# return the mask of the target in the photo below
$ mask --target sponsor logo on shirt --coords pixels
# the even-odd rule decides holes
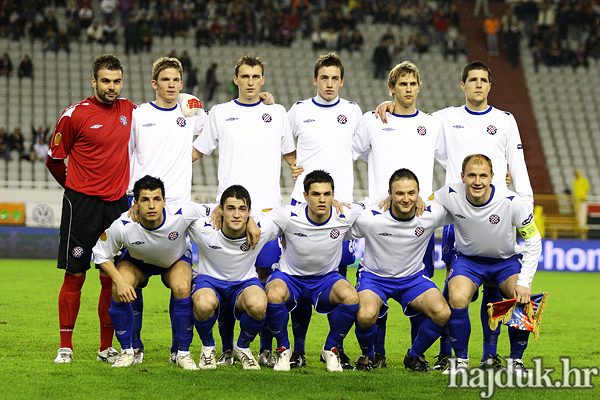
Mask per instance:
[[[336,239],[340,236],[340,234],[339,230],[335,229],[333,229],[330,233],[330,237],[335,240]]]
[[[530,214],[527,219],[522,222],[522,225],[525,226],[531,223],[533,219],[533,214]]]
[[[380,236],[388,237],[390,236],[394,236],[390,233],[384,232],[377,234]]]
[[[246,252],[250,250],[250,246],[249,244],[245,242],[246,243],[244,243],[240,246],[240,250],[244,252]]]
[[[54,142],[57,147],[60,143],[62,138],[62,134],[59,132],[57,132],[54,137]]]
[[[205,205],[202,206],[206,209],[205,210],[206,216],[209,216],[210,214],[210,208]]]
[[[178,126],[183,127],[185,127],[186,123],[186,120],[182,117],[178,117],[176,122]]]
[[[422,236],[424,232],[424,228],[420,226],[418,226],[415,230],[415,235],[418,237]]]
[[[523,149],[523,146],[520,142],[517,146],[518,149]]]
[[[127,126],[128,125],[128,121],[126,116],[122,115],[120,117],[120,122],[121,122],[123,126]]]
[[[458,129],[464,129],[464,126],[460,125],[454,125],[453,128]]]
[[[337,121],[341,124],[346,124],[347,122],[347,117],[344,115],[342,114],[337,117]]]
[[[148,124],[144,124],[143,127],[151,127],[156,125],[153,123],[146,123]]]
[[[173,231],[169,233],[168,238],[168,239],[172,241],[176,240],[179,236],[179,233],[177,231]]]
[[[454,214],[455,217],[462,219],[466,219],[466,217],[460,214]]]
[[[498,214],[494,214],[489,217],[489,222],[494,225],[499,223],[500,221],[500,216],[496,215]]]
[[[424,136],[427,132],[426,128],[424,126],[420,126],[417,128],[417,132],[420,136]]]
[[[264,122],[269,123],[272,121],[272,118],[270,114],[266,113],[262,115],[262,118]]]
[[[495,126],[491,125],[487,127],[487,133],[491,135],[495,135],[497,132],[497,128]]]
[[[301,237],[307,237],[307,235],[303,233],[297,232],[295,232],[294,235]]]
[[[137,241],[135,242],[130,243],[133,245],[141,245],[145,243],[146,242],[140,241]]]
[[[305,123],[310,123],[316,121],[313,119],[308,119],[303,121]]]
[[[239,118],[233,117],[226,119],[226,122],[233,121],[237,120]]]
[[[207,246],[213,249],[221,249],[221,247],[219,246],[208,245],[210,246]]]
[[[100,124],[96,124],[92,126],[91,125],[90,129],[97,129],[102,127],[104,125]]]
[[[390,127],[382,129],[384,131],[393,131],[396,129],[392,128],[388,128]]]

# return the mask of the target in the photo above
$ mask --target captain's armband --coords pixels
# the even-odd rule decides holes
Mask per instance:
[[[525,239],[529,239],[533,237],[537,234],[539,233],[539,231],[535,223],[535,221],[532,221],[531,223],[523,227],[518,229],[519,232],[521,236]]]

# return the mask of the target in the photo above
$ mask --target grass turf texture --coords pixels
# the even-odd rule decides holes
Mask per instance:
[[[91,269],[82,292],[82,304],[74,335],[74,363],[69,365],[57,365],[53,363],[59,343],[57,299],[64,273],[56,269],[54,261],[24,260],[0,260],[0,399],[231,399],[295,398],[300,399],[376,399],[427,398],[470,399],[479,398],[480,389],[447,389],[448,378],[439,372],[419,374],[404,369],[403,358],[409,346],[409,322],[396,302],[391,301],[386,340],[388,368],[366,372],[328,373],[318,358],[328,330],[327,317],[314,313],[307,337],[307,367],[287,373],[277,372],[264,368],[260,371],[244,371],[238,363],[233,367],[220,367],[215,371],[183,371],[168,362],[171,332],[168,315],[169,292],[157,278],[152,278],[144,293],[145,306],[142,335],[146,350],[143,364],[121,369],[96,361],[99,339],[97,304],[100,287],[97,272]],[[600,274],[539,272],[534,279],[534,292],[550,291],[549,303],[544,315],[539,341],[533,342],[533,337],[525,354],[525,366],[532,367],[531,357],[543,357],[544,368],[555,368],[552,379],[559,379],[561,371],[560,357],[570,356],[572,367],[600,367],[600,361],[598,305],[600,301]],[[494,399],[549,398],[596,399],[600,397],[599,377],[592,377],[593,389],[496,389]],[[479,300],[470,307],[473,330],[470,343],[471,367],[478,366],[482,351]],[[361,353],[352,329],[345,343],[346,352],[353,361]],[[499,355],[508,356],[508,335],[504,326],[499,341]],[[191,351],[195,361],[199,358],[201,343],[196,333]],[[430,362],[439,349],[437,342],[426,354]],[[441,287],[443,274],[437,270],[434,281]],[[251,346],[256,356],[259,341],[257,337]],[[350,268],[348,275],[353,282],[356,268]],[[221,343],[215,328],[218,350]],[[113,347],[120,349],[115,338]]]

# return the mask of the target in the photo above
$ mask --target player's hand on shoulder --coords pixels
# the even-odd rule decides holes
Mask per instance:
[[[258,243],[260,239],[261,232],[260,229],[255,221],[252,217],[249,217],[248,222],[246,226],[246,229],[247,243],[251,245],[253,249],[255,248]]]
[[[293,180],[297,180],[297,179],[302,173],[304,171],[302,167],[300,166],[298,166],[294,163],[295,164],[291,165],[290,166],[292,173]]]
[[[386,124],[388,123],[386,112],[393,113],[394,109],[394,103],[390,101],[386,101],[386,102],[381,103],[377,108],[375,112],[375,118],[381,118],[382,122]]]
[[[222,219],[223,215],[221,206],[219,205],[220,206],[216,207],[211,216],[210,221],[214,229],[219,230],[222,228]]]
[[[260,100],[266,105],[270,105],[274,104],[274,96],[269,92],[261,92],[259,95]]]
[[[384,210],[385,211],[389,210],[391,206],[392,200],[391,202],[391,197],[388,197],[378,204],[379,208]]]
[[[133,222],[140,222],[139,213],[139,211],[136,203],[134,203],[128,211],[128,212],[127,216],[132,219]]]
[[[338,202],[338,201],[334,199],[332,202],[332,206],[336,209],[336,213],[339,215],[344,215],[344,207],[351,209],[351,204],[344,202]]]
[[[180,93],[178,102],[181,104],[183,114],[186,118],[194,116],[198,114],[202,111],[202,104],[200,100],[196,97],[190,94]]]
[[[427,206],[424,200],[420,197],[418,197],[416,207],[415,213],[416,211],[416,216],[421,216],[424,212]]]

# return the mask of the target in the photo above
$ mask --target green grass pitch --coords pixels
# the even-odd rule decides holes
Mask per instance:
[[[184,371],[168,363],[171,331],[168,316],[169,291],[161,285],[160,278],[153,278],[144,293],[145,305],[142,336],[146,350],[144,364],[118,370],[96,360],[99,338],[97,303],[100,286],[97,271],[90,271],[82,292],[82,304],[74,335],[75,360],[71,365],[57,365],[53,363],[59,343],[57,299],[63,277],[62,271],[56,269],[54,260],[0,260],[0,399],[295,399],[475,399],[480,397],[480,389],[447,389],[448,378],[440,373],[418,374],[404,369],[402,361],[409,346],[409,323],[396,302],[391,301],[386,341],[388,368],[367,372],[326,373],[324,364],[319,361],[319,354],[328,330],[327,317],[314,313],[307,337],[307,367],[287,373],[280,373],[266,369],[245,372],[237,363],[235,367],[220,367],[215,371]],[[584,273],[538,272],[534,280],[533,292],[549,291],[550,295],[537,343],[532,338],[525,354],[525,365],[532,367],[531,357],[542,357],[544,368],[555,368],[552,378],[557,380],[562,372],[560,357],[570,357],[572,367],[600,367],[600,290],[600,274]],[[596,376],[592,378],[594,389],[498,389],[494,394],[494,399],[600,399],[600,378]],[[470,344],[471,367],[478,365],[482,352],[479,301],[471,306],[472,334]],[[353,361],[360,351],[352,328],[345,343],[346,352]],[[499,354],[507,357],[509,350],[508,335],[504,326],[499,341]],[[194,359],[198,360],[201,343],[196,333],[191,349]],[[439,348],[437,342],[426,354],[431,363]],[[442,272],[436,271],[435,283],[442,287]],[[258,337],[251,346],[256,355],[258,349]],[[355,268],[350,268],[348,276],[354,281]],[[217,348],[221,343],[215,327]],[[115,338],[114,347],[119,348]]]

